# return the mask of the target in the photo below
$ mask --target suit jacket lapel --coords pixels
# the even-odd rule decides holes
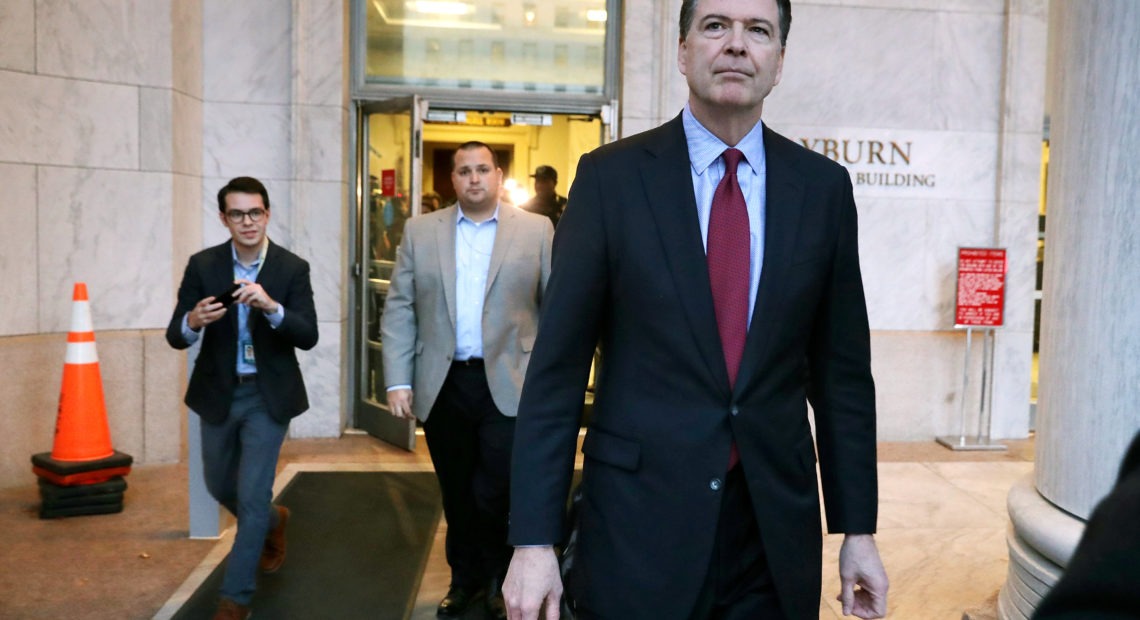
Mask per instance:
[[[657,140],[647,147],[652,157],[641,166],[642,181],[664,249],[664,254],[677,288],[684,313],[687,318],[698,349],[716,385],[723,387],[727,395],[728,379],[713,306],[706,258],[692,183],[691,166],[682,122],[679,116],[662,127]]]
[[[270,240],[266,254],[265,261],[257,275],[255,281],[263,286],[268,282],[273,282],[278,273],[280,265],[280,260],[279,256],[281,248]]]
[[[439,212],[441,216],[437,219],[436,232],[436,245],[438,252],[438,259],[442,276],[445,300],[451,325],[454,330],[456,322],[456,239],[457,215],[458,205]]]
[[[515,232],[515,221],[516,214],[511,207],[505,207],[500,206],[494,243],[488,271],[484,293],[485,297],[488,295],[513,241]]]
[[[804,197],[804,180],[794,164],[797,154],[791,144],[764,126],[766,169],[766,183],[764,260],[750,327],[738,376],[744,378],[753,377],[773,328],[767,321],[781,302],[781,294],[796,244]],[[748,380],[737,382],[734,392],[739,393]]]

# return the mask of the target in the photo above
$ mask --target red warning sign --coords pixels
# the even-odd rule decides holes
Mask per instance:
[[[385,196],[396,196],[396,169],[385,169],[381,171],[381,194]]]
[[[1004,291],[1005,279],[1007,271],[1006,250],[991,248],[959,248],[955,323],[955,327],[997,327],[1003,325]]]

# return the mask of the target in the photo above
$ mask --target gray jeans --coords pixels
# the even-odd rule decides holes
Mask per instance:
[[[289,425],[279,423],[270,416],[255,383],[237,385],[229,416],[220,424],[201,423],[201,442],[206,486],[213,497],[237,518],[237,530],[228,559],[220,595],[247,606],[255,593],[259,559],[268,533],[278,523],[277,511],[272,508],[272,490],[278,455]]]

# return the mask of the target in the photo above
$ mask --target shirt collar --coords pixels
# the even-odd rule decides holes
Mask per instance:
[[[499,215],[501,204],[497,203],[494,211],[490,217],[482,222],[476,222],[465,215],[461,205],[456,204],[457,217],[456,221],[457,225],[465,221],[477,226],[492,221],[497,222]]]
[[[706,128],[693,115],[687,103],[682,112],[682,120],[687,142],[691,165],[697,175],[703,175],[706,169],[721,157],[725,149],[731,148]],[[757,174],[764,173],[766,163],[763,136],[763,122],[759,121],[734,147],[743,153],[747,163]]]
[[[266,256],[269,243],[269,239],[267,235],[263,237],[262,245],[257,258],[254,262],[250,264],[248,268],[253,268],[259,266]],[[237,254],[235,243],[231,239],[231,253],[234,264],[246,268],[240,261]]]

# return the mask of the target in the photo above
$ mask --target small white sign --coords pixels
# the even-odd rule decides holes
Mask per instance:
[[[428,110],[424,119],[429,122],[454,123],[466,123],[466,112],[462,111],[436,110]]]
[[[552,125],[552,115],[546,114],[524,113],[513,113],[511,116],[511,125],[518,125],[543,126],[548,126]]]

